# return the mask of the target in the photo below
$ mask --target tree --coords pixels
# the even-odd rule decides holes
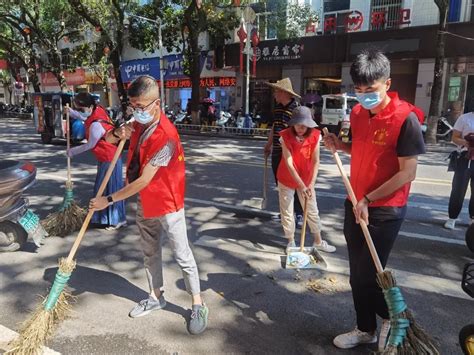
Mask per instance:
[[[431,91],[431,96],[428,120],[428,126],[426,136],[426,143],[436,143],[436,136],[439,117],[439,107],[442,94],[442,88],[444,76],[443,68],[445,56],[445,47],[447,22],[447,18],[449,9],[449,0],[434,0],[439,10],[439,25],[438,27],[435,63],[433,83]]]
[[[58,45],[61,40],[72,42],[82,40],[82,34],[85,29],[79,17],[75,16],[71,8],[66,0],[4,0],[0,6],[0,22],[8,26],[18,34],[23,37],[24,41],[29,48],[29,55],[41,64],[42,68],[53,73],[59,82],[62,91],[67,91],[67,86],[63,70],[68,69],[62,59],[62,54]],[[36,64],[28,68],[36,72]]]
[[[24,37],[26,37],[25,33],[19,34],[11,26],[6,23],[0,22],[0,57],[6,59],[12,66],[13,63],[18,64],[26,70],[29,82],[31,82],[35,92],[40,92],[40,85],[37,73],[37,59],[33,48],[31,44],[27,43]],[[19,73],[14,71],[15,68],[10,68],[11,74],[16,77]]]
[[[239,22],[235,12],[235,7],[231,6],[229,1],[210,0],[206,1],[197,0],[187,1],[177,1],[171,2],[158,1],[136,8],[136,14],[151,19],[162,18],[163,44],[169,51],[179,51],[183,54],[185,74],[189,76],[192,84],[191,109],[194,123],[198,123],[198,110],[200,99],[199,93],[200,89],[201,57],[202,48],[199,44],[199,36],[207,31],[210,40],[211,48],[222,47],[226,40],[230,38],[230,34],[238,26]],[[130,44],[134,47],[147,52],[152,52],[158,48],[157,25],[132,18],[130,25]]]
[[[108,53],[109,59],[113,67],[114,75],[116,79],[119,94],[124,110],[127,102],[127,95],[123,83],[120,71],[120,62],[123,49],[126,13],[131,12],[135,2],[131,0],[105,0],[101,1],[93,0],[67,0],[77,14],[94,27],[96,31],[100,33],[101,37],[100,41],[104,46],[104,50]]]
[[[12,89],[11,91],[12,80],[11,73],[7,70],[0,70],[0,84],[5,88],[6,88],[9,94],[9,103],[12,104]]]

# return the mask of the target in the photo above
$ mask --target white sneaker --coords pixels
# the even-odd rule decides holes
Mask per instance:
[[[377,336],[374,331],[373,333],[363,332],[356,328],[348,333],[346,333],[339,335],[333,339],[333,344],[337,347],[341,349],[348,349],[353,348],[361,344],[372,344],[377,342]]]
[[[317,249],[319,251],[327,252],[328,253],[332,253],[336,251],[336,247],[328,244],[327,241],[323,240],[322,240],[321,244],[313,244],[313,247]]]
[[[456,229],[455,228],[456,219],[449,219],[445,222],[444,227],[444,228],[452,230]]]
[[[474,222],[474,218],[470,218],[469,226],[470,224],[471,226]]]
[[[391,326],[390,321],[389,319],[383,319],[380,331],[378,345],[378,350],[381,352],[385,349],[387,342]]]

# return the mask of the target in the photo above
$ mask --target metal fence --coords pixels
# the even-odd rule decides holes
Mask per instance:
[[[225,127],[213,126],[201,125],[179,124],[175,124],[179,132],[185,134],[197,134],[218,136],[231,137],[240,137],[257,138],[268,137],[271,129],[251,128]]]

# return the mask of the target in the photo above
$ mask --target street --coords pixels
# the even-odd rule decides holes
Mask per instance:
[[[315,188],[323,226],[323,237],[338,248],[335,254],[324,254],[329,264],[328,271],[287,270],[282,267],[285,241],[280,225],[269,218],[278,211],[278,198],[270,166],[268,172],[268,203],[265,211],[255,208],[262,193],[264,140],[231,139],[182,135],[187,165],[186,213],[189,235],[200,271],[203,296],[210,310],[209,329],[200,336],[192,336],[186,332],[185,319],[191,301],[185,291],[183,278],[168,246],[164,246],[166,308],[139,319],[128,318],[128,311],[148,293],[137,227],[134,221],[136,207],[135,198],[127,202],[128,227],[112,232],[94,229],[88,231],[76,256],[78,265],[68,286],[77,299],[70,318],[59,324],[48,347],[63,354],[222,354],[226,353],[337,354],[366,354],[376,346],[360,346],[352,350],[338,350],[332,344],[333,337],[355,327],[355,317],[350,289],[347,250],[342,232],[345,192],[340,175],[330,153],[322,147],[320,172]],[[458,333],[461,328],[474,320],[474,301],[464,294],[460,286],[462,267],[474,257],[465,245],[464,235],[469,219],[465,206],[455,231],[444,230],[452,173],[446,172],[449,148],[438,147],[420,158],[417,177],[412,186],[408,212],[388,265],[395,275],[409,306],[420,325],[440,343],[441,354],[459,354]],[[68,254],[76,234],[64,238],[50,237],[38,250],[30,240],[24,251],[0,254],[0,326],[15,330],[40,300],[39,295],[46,295],[56,272],[58,258]],[[37,183],[26,193],[33,211],[44,217],[62,203],[66,173],[65,142],[56,141],[51,145],[43,145],[30,120],[0,118],[0,158],[32,161],[38,169]],[[97,163],[90,152],[72,159],[75,199],[84,207],[92,195]],[[348,172],[348,157],[341,155]],[[0,343],[0,354],[5,345]]]

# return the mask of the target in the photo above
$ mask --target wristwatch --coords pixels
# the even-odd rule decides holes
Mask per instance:
[[[105,198],[107,198],[108,204],[109,206],[113,204],[114,202],[114,201],[111,195],[109,195]]]

